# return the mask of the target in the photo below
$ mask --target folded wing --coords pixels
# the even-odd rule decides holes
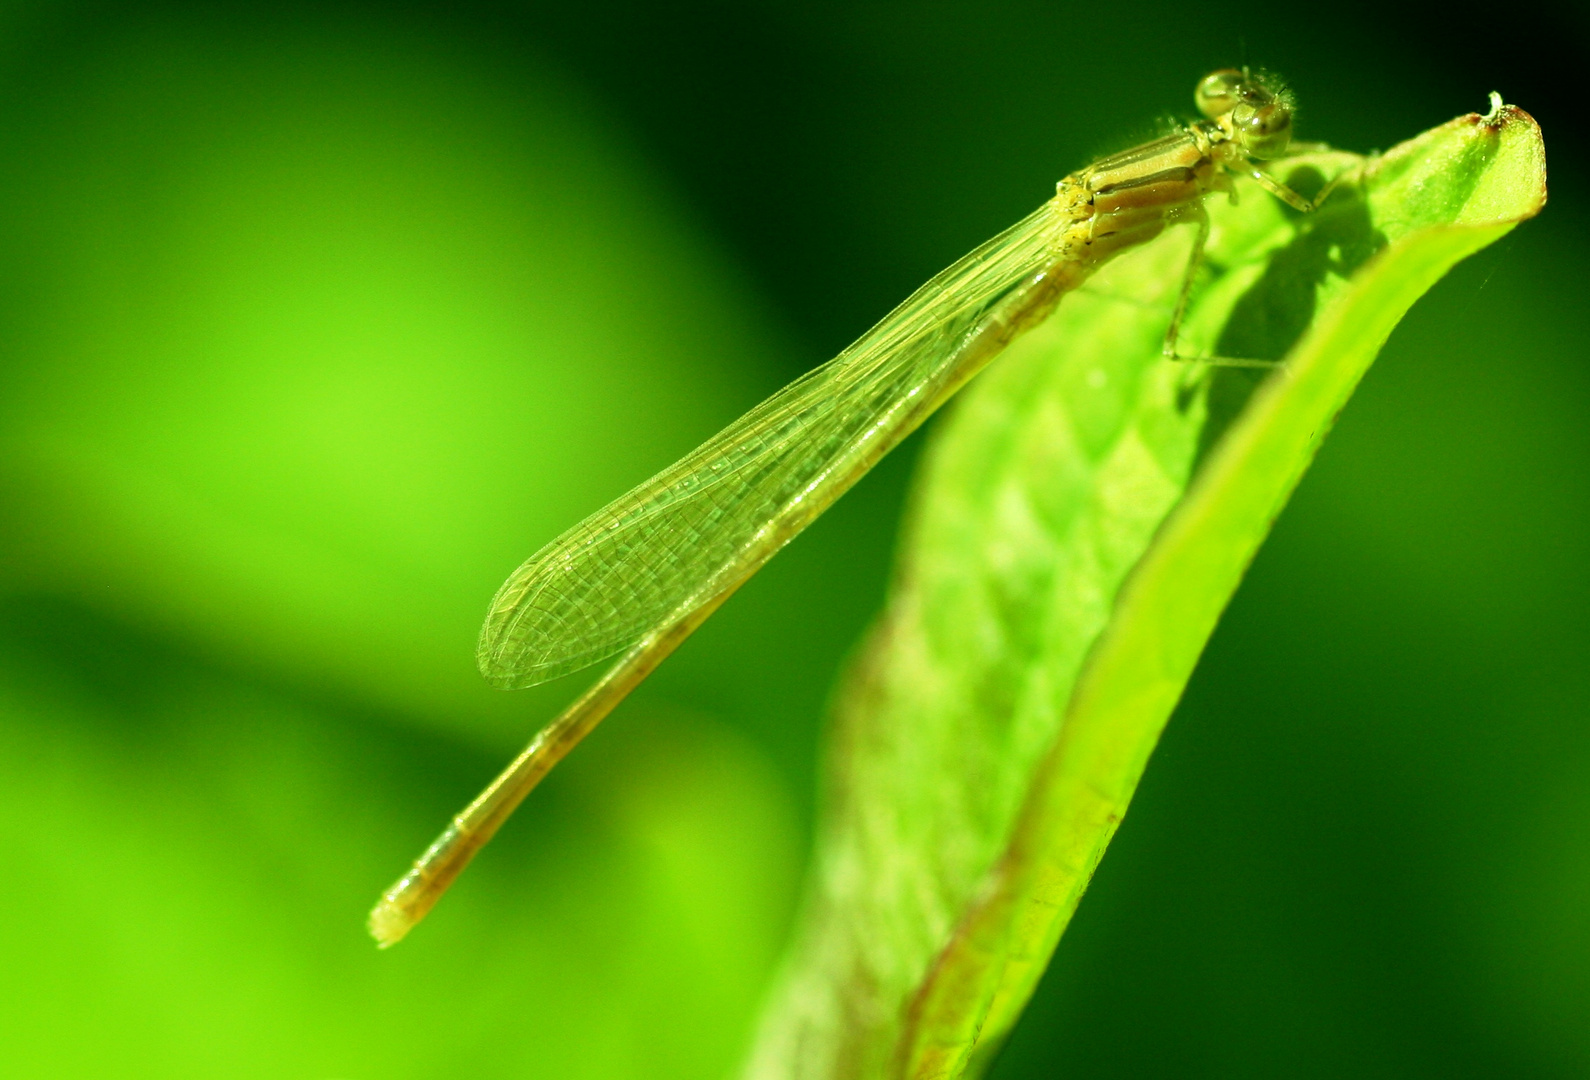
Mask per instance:
[[[482,674],[504,688],[527,687],[577,670],[616,653],[744,581],[932,412],[967,374],[967,345],[1002,302],[1048,265],[1052,214],[1048,204],[939,274],[841,355],[784,388],[676,463],[547,544],[513,573],[492,601],[476,654]]]

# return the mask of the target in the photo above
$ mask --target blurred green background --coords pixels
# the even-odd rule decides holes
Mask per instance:
[[[532,550],[851,339],[933,272],[1042,201],[1062,174],[1152,132],[1207,69],[1251,59],[1287,74],[1301,95],[1301,134],[1355,149],[1382,148],[1503,93],[1542,121],[1553,177],[1547,212],[1443,281],[1398,330],[1239,593],[1045,982],[997,1068],[997,1077],[1584,1076],[1590,1071],[1590,247],[1581,74],[1590,64],[1590,11],[1449,4],[1440,19],[1363,2],[1254,9],[1164,3],[534,4],[92,4],[42,1],[0,5],[0,847],[0,1074],[22,1077],[723,1077],[734,1068],[794,911],[809,842],[826,690],[880,599],[915,439],[753,582],[538,791],[420,930],[379,954],[361,928],[373,898],[588,675],[508,696],[487,689],[473,670],[473,639],[494,588]]]

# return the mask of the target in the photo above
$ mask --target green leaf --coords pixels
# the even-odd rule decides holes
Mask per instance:
[[[1528,114],[1496,102],[1490,116],[1466,115],[1368,161],[1337,153],[1290,160],[1283,176],[1300,191],[1318,191],[1333,173],[1347,178],[1318,213],[1303,216],[1244,183],[1239,204],[1212,206],[1213,234],[1183,339],[1201,353],[1287,360],[1274,375],[1160,360],[1158,348],[1191,238],[1166,237],[1116,261],[981,377],[937,433],[922,471],[890,601],[838,699],[826,810],[807,907],[782,984],[765,1017],[748,1076],[949,1078],[984,1071],[1027,1001],[1126,809],[1144,766],[1226,603],[1332,423],[1402,314],[1453,265],[1537,212],[1546,200],[1541,133]]]

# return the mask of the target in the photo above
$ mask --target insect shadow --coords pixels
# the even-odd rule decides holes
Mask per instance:
[[[1292,240],[1269,255],[1263,275],[1238,299],[1216,339],[1216,355],[1278,361],[1285,357],[1315,319],[1320,288],[1330,275],[1348,277],[1388,243],[1373,223],[1368,203],[1355,185],[1342,185],[1322,208],[1308,215],[1288,208],[1283,210],[1297,227]],[[1268,373],[1260,368],[1211,367],[1206,381],[1207,419],[1200,437],[1194,468],[1200,465]],[[1308,197],[1324,187],[1324,178],[1313,168],[1301,168],[1287,179],[1293,188]]]

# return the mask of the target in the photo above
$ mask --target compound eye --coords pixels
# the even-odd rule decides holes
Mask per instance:
[[[1278,157],[1284,154],[1289,144],[1292,127],[1290,107],[1282,101],[1272,101],[1257,107],[1241,103],[1232,114],[1233,130],[1244,152],[1250,157],[1261,160]]]
[[[1241,92],[1246,81],[1242,72],[1235,69],[1225,69],[1207,76],[1200,82],[1195,92],[1195,100],[1200,111],[1207,118],[1214,119],[1231,111],[1242,99]]]

